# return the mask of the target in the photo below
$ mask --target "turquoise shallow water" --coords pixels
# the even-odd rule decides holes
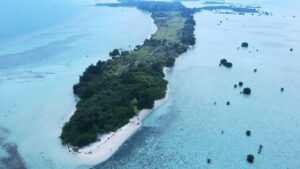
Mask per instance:
[[[0,42],[6,43],[7,40],[26,34],[29,34],[36,31],[50,27],[56,24],[62,23],[71,18],[75,15],[82,10],[82,6],[78,4],[74,3],[70,3],[72,0],[62,0],[58,1],[52,0],[2,0],[0,3],[0,9],[1,13],[0,18]]]
[[[116,154],[106,162],[93,168],[143,169],[172,168],[176,169],[189,168],[235,169],[239,168],[276,169],[300,169],[300,113],[299,105],[300,97],[300,61],[299,57],[300,39],[298,2],[293,0],[287,1],[251,1],[251,3],[261,5],[263,10],[272,12],[274,16],[227,15],[205,12],[195,14],[197,44],[189,51],[178,59],[177,63],[167,76],[170,83],[170,95],[168,101],[145,119],[142,129],[126,142]],[[24,166],[35,169],[88,168],[92,167],[82,165],[62,148],[58,138],[62,125],[74,107],[75,99],[72,93],[72,85],[77,82],[78,77],[88,65],[100,59],[105,60],[109,51],[115,47],[128,48],[140,43],[156,30],[150,15],[131,8],[99,8],[81,6],[81,11],[62,22],[42,29],[0,44],[0,158],[9,159],[18,164],[17,168]],[[242,80],[245,86],[251,87],[252,92],[251,96],[240,95],[241,88],[234,89],[233,85]],[[225,58],[233,63],[233,69],[220,68],[218,65],[221,58]],[[255,164],[249,165],[246,161],[246,155],[250,153],[255,154]],[[250,46],[247,50],[236,50],[243,40],[249,42]],[[186,2],[190,6],[200,6],[200,2]],[[245,134],[246,130],[251,130],[252,134],[249,138]],[[258,154],[259,145],[263,145],[262,153]],[[207,158],[212,160],[211,164],[206,163]],[[285,92],[280,92],[281,87],[285,87]],[[231,102],[231,106],[226,106],[227,101]],[[257,68],[258,72],[254,73],[253,68]],[[0,161],[0,168],[5,166]],[[294,48],[293,53],[288,50]]]
[[[88,168],[91,166],[84,166],[62,147],[59,137],[62,126],[74,109],[75,101],[72,90],[72,86],[78,81],[79,76],[89,64],[108,59],[108,52],[115,48],[131,49],[136,45],[141,43],[151,34],[156,30],[153,21],[148,13],[144,13],[133,8],[120,8],[94,7],[82,5],[80,11],[62,23],[58,22],[45,28],[39,28],[39,31],[31,30],[30,33],[23,36],[17,36],[0,45],[0,151],[0,168],[15,168],[20,169],[24,167],[35,169],[40,169],[55,168],[59,169],[82,168]]]
[[[294,169],[300,168],[300,111],[299,107],[300,95],[300,60],[299,56],[300,40],[299,18],[300,14],[294,2],[271,3],[267,1],[262,3],[254,2],[261,5],[262,9],[273,13],[274,16],[226,15],[209,12],[204,12],[195,14],[197,44],[188,52],[180,57],[174,68],[170,71],[168,78],[170,85],[170,96],[168,101],[154,112],[145,120],[143,128],[122,147],[118,153],[105,163],[94,168],[130,168],[134,169],[145,168],[154,169],[158,168],[179,169],[185,168],[194,169],[204,168],[225,169],[249,168],[266,169],[281,169],[285,168]],[[244,82],[244,87],[249,87],[253,90],[250,96],[240,95],[241,88],[234,89],[234,85],[240,81]],[[226,58],[233,63],[233,69],[227,69],[218,65],[221,58]],[[246,162],[246,154],[254,154],[255,162],[251,165]],[[249,48],[244,50],[236,50],[243,41],[249,42]],[[250,137],[246,136],[245,131],[249,129],[252,133]],[[261,154],[258,154],[260,144],[263,146]],[[284,93],[279,92],[281,87],[286,88]],[[193,2],[188,5],[196,5],[200,2]],[[207,158],[211,159],[211,164],[207,164]],[[227,101],[231,102],[231,106],[226,106]],[[290,52],[289,48],[294,48],[294,52]],[[257,73],[252,72],[256,67]],[[219,21],[224,22],[218,26]]]

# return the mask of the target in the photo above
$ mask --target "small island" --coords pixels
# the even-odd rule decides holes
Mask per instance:
[[[106,61],[100,61],[96,64],[88,67],[80,78],[79,83],[74,85],[73,91],[80,99],[77,103],[75,112],[70,119],[64,126],[60,137],[64,145],[80,148],[96,141],[100,135],[115,131],[128,123],[130,119],[137,115],[141,110],[153,108],[155,100],[161,99],[165,97],[168,83],[164,78],[163,68],[173,66],[177,57],[187,51],[190,46],[195,44],[194,30],[195,22],[193,18],[194,10],[184,7],[180,2],[132,2],[128,3],[103,4],[107,6],[132,6],[144,11],[150,12],[155,24],[158,29],[150,38],[145,40],[143,45],[139,45],[132,51],[124,51],[120,52],[117,48],[109,54],[113,57]]]
[[[246,42],[243,42],[241,45],[241,47],[246,48],[250,45]]]
[[[248,164],[249,163],[251,164],[254,163],[254,155],[250,154],[248,154],[247,157]]]
[[[222,65],[228,68],[231,68],[233,64],[230,62],[229,62],[225,59],[221,59],[220,62],[219,66],[223,66]]]
[[[242,93],[246,95],[250,95],[251,93],[251,89],[247,87],[248,88],[244,88]]]

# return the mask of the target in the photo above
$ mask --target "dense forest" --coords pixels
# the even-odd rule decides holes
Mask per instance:
[[[134,3],[121,3],[121,6],[135,6],[139,9],[150,12],[158,29],[150,38],[145,40],[143,45],[137,45],[133,51],[119,51],[116,49],[109,53],[113,57],[106,61],[100,61],[95,65],[90,65],[79,79],[79,83],[74,85],[73,89],[75,94],[80,98],[76,106],[76,111],[69,121],[65,124],[61,135],[62,143],[73,146],[80,147],[84,146],[97,140],[98,135],[117,130],[129,122],[129,119],[136,115],[141,110],[145,108],[152,108],[154,105],[154,101],[162,98],[166,95],[167,82],[164,78],[163,67],[170,67],[174,65],[176,57],[187,51],[190,46],[195,44],[194,31],[195,22],[193,18],[194,11],[184,7],[181,3],[175,2],[138,2]]]

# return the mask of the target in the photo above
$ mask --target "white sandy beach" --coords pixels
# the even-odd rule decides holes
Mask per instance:
[[[129,120],[130,122],[115,132],[113,132],[100,136],[99,135],[98,141],[87,146],[79,149],[77,152],[73,151],[73,147],[66,147],[68,151],[72,153],[75,157],[79,159],[81,163],[86,164],[97,164],[105,161],[113,155],[125,141],[129,139],[133,134],[139,130],[142,125],[141,124],[144,118],[155,109],[162,105],[167,99],[169,90],[167,89],[165,97],[159,100],[156,100],[153,109],[144,109],[140,111],[138,115],[134,117]],[[166,75],[169,69],[165,67],[163,70],[164,74]]]

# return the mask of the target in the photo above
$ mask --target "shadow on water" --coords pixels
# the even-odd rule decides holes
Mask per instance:
[[[147,142],[157,136],[159,132],[158,128],[150,127],[143,127],[136,133],[120,147],[120,148],[109,160],[94,167],[91,169],[102,169],[109,168],[113,166],[125,166],[125,164],[132,160],[130,157],[134,156],[139,150],[140,149],[147,146]]]
[[[0,150],[4,151],[5,153],[4,157],[0,156],[0,169],[25,169],[27,168],[23,159],[20,154],[19,154],[17,145],[13,143],[9,142],[6,141],[7,136],[11,133],[10,132],[8,129],[0,127]]]
[[[53,42],[49,44],[42,46],[29,50],[23,52],[10,54],[2,55],[0,57],[0,69],[11,68],[15,66],[21,66],[19,65],[29,64],[34,60],[44,60],[55,55],[63,52],[70,48],[68,44],[79,39],[83,37],[83,35],[72,35],[74,36],[70,36],[65,39]]]

